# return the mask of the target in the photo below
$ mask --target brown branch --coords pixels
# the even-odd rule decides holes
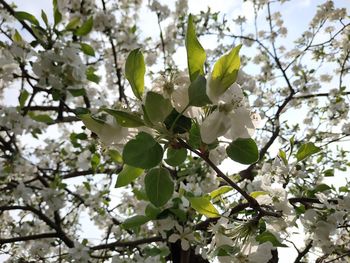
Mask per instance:
[[[156,242],[160,242],[165,240],[160,236],[153,236],[155,237],[151,237],[137,240],[131,241],[118,241],[110,243],[98,245],[90,248],[92,251],[104,249],[112,249],[112,250],[117,247],[135,247],[139,245],[151,243]]]
[[[0,207],[0,211],[4,211],[17,210],[29,211],[36,215],[49,226],[57,232],[57,237],[59,238],[70,248],[74,247],[74,243],[63,231],[60,226],[59,226],[41,211],[33,207],[29,206],[14,205],[12,206],[2,206]]]
[[[107,169],[102,172],[96,171],[95,171],[92,169],[90,169],[82,171],[75,171],[61,175],[61,178],[64,179],[74,178],[76,177],[90,175],[98,173],[109,174],[114,173],[118,173],[121,171],[122,167],[123,166],[121,166],[116,169]]]
[[[219,218],[209,218],[197,224],[195,227],[196,230],[207,230],[207,229],[211,223],[215,223],[217,222]],[[235,206],[235,207],[231,209],[230,214],[229,216],[231,217],[235,214],[236,214],[245,209],[249,207],[249,203],[241,203]]]
[[[312,94],[304,95],[296,96],[292,99],[305,99],[317,97],[328,97],[332,95],[329,93],[315,93],[317,94]],[[344,95],[350,95],[350,91],[345,91],[347,92],[342,92],[339,94]]]
[[[18,22],[31,34],[33,38],[39,42],[45,49],[46,45],[42,40],[37,37],[31,27],[24,21],[17,18],[15,14],[15,10],[4,0],[0,0],[0,2],[6,10],[6,11],[10,13],[10,15],[17,19]]]
[[[42,239],[49,238],[56,238],[58,237],[57,233],[43,233],[41,234],[35,234],[26,236],[22,236],[9,238],[0,239],[0,246],[7,243],[11,243],[27,241]]]
[[[273,212],[262,209],[256,199],[251,196],[245,191],[241,188],[227,176],[212,162],[206,154],[198,151],[194,149],[184,141],[179,138],[178,139],[179,143],[185,148],[189,150],[194,153],[200,157],[216,172],[217,176],[223,179],[229,185],[242,195],[247,201],[249,203],[249,207],[253,208],[254,209],[258,212],[260,217],[265,216],[281,217],[281,214],[277,212]]]
[[[298,250],[298,255],[294,262],[295,263],[301,263],[302,258],[309,252],[312,247],[313,243],[313,241],[310,241],[306,247],[301,251]]]
[[[65,116],[67,117],[62,117],[62,119],[58,120],[53,120],[55,121],[49,124],[50,125],[61,123],[67,123],[80,121],[82,120],[77,117],[73,116]]]
[[[304,204],[309,203],[324,204],[321,201],[316,198],[300,197],[293,197],[295,198],[290,198],[288,199],[291,204],[299,203]],[[329,199],[327,200],[329,203],[338,204],[338,200],[334,199]]]
[[[258,207],[259,205],[256,200],[247,193],[242,189],[234,182],[219,169],[206,155],[201,152],[194,149],[184,141],[180,139],[178,139],[181,145],[185,148],[189,150],[194,153],[200,157],[216,172],[217,176],[223,179],[229,185],[242,195],[251,205],[253,207]]]
[[[118,63],[116,47],[114,43],[113,39],[111,35],[111,29],[107,29],[106,31],[106,35],[111,45],[112,52],[114,65],[117,78],[117,83],[119,91],[119,101],[124,101],[128,106],[128,101],[126,95],[125,96],[124,86],[121,81],[122,79],[122,74],[121,68],[118,67]],[[106,5],[105,0],[101,0],[104,13],[106,13]]]

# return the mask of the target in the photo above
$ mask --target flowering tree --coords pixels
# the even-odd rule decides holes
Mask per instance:
[[[229,21],[224,14],[209,11],[188,15],[187,0],[176,1],[174,8],[155,1],[53,0],[53,11],[43,10],[40,18],[20,9],[5,0],[0,0],[0,78],[2,102],[0,108],[0,252],[8,262],[212,262],[279,262],[281,247],[288,247],[298,253],[288,262],[311,262],[312,258],[320,262],[348,262],[350,254],[350,191],[345,172],[349,164],[345,141],[350,135],[350,124],[348,120],[349,97],[350,23],[346,8],[335,6],[331,0],[319,5],[306,30],[291,42],[279,10],[290,3],[285,1],[253,0],[247,2],[253,14],[253,26],[242,16]],[[158,19],[157,38],[147,36],[140,31],[139,10],[147,8]],[[99,228],[100,239],[83,238],[93,225]],[[202,43],[211,39],[217,43],[214,50],[203,49]],[[18,97],[16,106],[7,102],[9,95]],[[186,59],[188,68],[181,68],[178,61]],[[184,46],[187,56],[180,58],[179,51]],[[121,194],[117,197],[112,194],[116,186]],[[302,234],[296,242],[294,237],[297,233]]]

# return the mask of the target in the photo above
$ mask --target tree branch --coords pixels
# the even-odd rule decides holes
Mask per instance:
[[[44,233],[40,234],[37,234],[25,236],[14,237],[10,238],[0,239],[0,246],[7,243],[11,243],[27,241],[35,240],[39,239],[50,238],[56,238],[58,237],[57,233]]]
[[[98,245],[90,248],[92,251],[104,249],[112,249],[112,250],[116,247],[135,247],[139,245],[144,244],[155,242],[160,242],[165,240],[160,236],[155,236],[153,237],[147,238],[131,241],[118,241],[110,243]]]
[[[49,226],[54,229],[57,233],[57,237],[59,238],[70,248],[74,247],[74,243],[63,231],[60,226],[56,225],[53,221],[42,212],[39,210],[33,207],[29,206],[14,205],[12,206],[2,206],[0,207],[0,211],[18,210],[29,211],[35,214],[36,215]]]

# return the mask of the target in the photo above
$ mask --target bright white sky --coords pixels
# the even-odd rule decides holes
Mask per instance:
[[[289,40],[297,38],[307,27],[308,23],[316,11],[316,6],[325,1],[317,0],[294,0],[284,4],[282,9],[277,11],[281,12],[288,30]],[[209,6],[214,11],[223,11],[228,19],[236,18],[238,15],[245,16],[249,23],[249,27],[253,27],[253,20],[254,16],[253,9],[250,2],[222,0],[189,0],[189,12],[196,14],[202,11],[206,11]],[[40,18],[41,8],[46,12],[49,18],[52,17],[52,7],[51,0],[14,0],[19,10],[27,11]],[[158,28],[155,14],[144,8],[140,13],[140,21],[139,25],[144,36],[150,36],[156,40],[160,33],[154,28]],[[99,230],[93,224],[89,223],[87,214],[84,220],[85,229],[90,229],[81,235],[82,238],[95,238],[99,236]],[[294,249],[282,248],[279,252],[280,262],[288,263],[294,261],[296,254]],[[5,97],[5,104],[10,105],[16,105],[18,98],[18,92],[9,92]],[[187,66],[185,49],[180,49],[177,56],[179,63],[183,68]],[[205,41],[201,40],[202,44],[205,49],[214,49],[216,44],[215,40],[210,41],[206,39]],[[236,164],[238,163],[226,162],[222,169],[226,170],[231,169],[231,174],[233,165],[238,171],[243,167]],[[344,7],[349,5],[349,0],[336,0],[334,5]],[[303,246],[303,236],[293,238],[298,246]],[[163,3],[169,3],[170,6],[174,6],[175,1],[159,1]],[[115,188],[112,194],[117,197],[121,195]],[[80,183],[76,180],[71,180],[73,184]]]

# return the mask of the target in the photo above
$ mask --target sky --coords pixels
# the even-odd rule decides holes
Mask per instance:
[[[293,0],[284,4],[284,8],[280,10],[285,21],[285,24],[288,29],[289,34],[289,38],[294,39],[303,31],[307,28],[307,24],[315,13],[316,9],[315,7],[325,1],[315,0]],[[247,17],[249,27],[253,25],[254,15],[252,11],[252,7],[250,2],[246,2],[235,0],[189,0],[189,12],[195,14],[205,10],[209,7],[214,11],[220,11],[224,10],[228,18],[235,18],[239,15]],[[29,12],[40,18],[41,8],[46,12],[49,18],[52,17],[52,7],[51,0],[14,0],[13,2],[18,6],[18,10]],[[142,9],[140,15],[140,30],[146,36],[157,38],[159,33],[153,29],[157,26],[156,16],[147,9]],[[82,238],[92,238],[99,237],[95,234],[99,230],[88,221],[88,216],[83,215],[83,221],[89,230],[87,233],[82,233]],[[292,262],[291,259],[296,257],[296,253],[294,249],[284,248],[280,250],[280,260],[285,263]],[[8,105],[17,105],[18,93],[14,87],[14,90],[6,94],[4,103]],[[223,170],[230,170],[234,166],[237,171],[244,167],[230,161],[226,161],[222,166]],[[179,64],[185,67],[187,63],[185,49],[178,50]],[[214,49],[216,44],[215,40],[200,41],[205,49]],[[336,0],[335,5],[344,7],[349,5],[349,0]],[[303,238],[302,236],[297,236],[293,239],[301,245]],[[116,198],[121,194],[114,188],[112,193]],[[173,5],[175,1],[159,1]],[[79,180],[72,180],[71,183],[75,184],[79,183]]]

